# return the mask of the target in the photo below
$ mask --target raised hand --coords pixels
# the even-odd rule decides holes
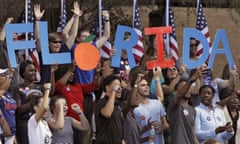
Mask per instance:
[[[45,12],[45,10],[42,10],[41,12],[40,4],[35,4],[34,7],[34,14],[36,19],[39,20],[41,19]]]
[[[71,105],[71,108],[77,113],[82,113],[82,111],[80,107],[77,103],[75,103]]]
[[[70,10],[74,13],[74,15],[78,16],[82,16],[83,13],[80,9],[79,3],[76,1],[75,0],[73,7],[74,8]]]
[[[12,17],[8,17],[5,23],[5,24],[9,24],[13,22],[14,18]]]
[[[102,14],[104,18],[104,20],[109,20],[109,11],[105,10],[104,11],[103,9]]]
[[[158,66],[159,67],[154,67],[153,70],[153,75],[155,79],[160,79],[162,76],[162,69]]]

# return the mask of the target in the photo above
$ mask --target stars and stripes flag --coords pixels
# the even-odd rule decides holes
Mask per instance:
[[[169,17],[166,17],[166,25],[171,26],[172,28],[172,33],[169,34],[169,40],[168,38],[166,42],[165,40],[165,45],[168,45],[169,47],[169,52],[168,52],[172,59],[176,62],[178,60],[179,56],[178,49],[178,45],[176,37],[176,31],[174,21],[174,15],[171,7],[169,1],[168,2],[169,5],[167,7],[168,10],[166,11],[167,13],[167,15],[165,15]],[[167,21],[168,19],[168,23]],[[169,44],[166,44],[167,43]]]
[[[96,39],[102,38],[101,37],[103,34],[104,30],[104,26],[105,22],[104,23],[103,17],[101,13],[103,9],[102,3],[101,0],[99,2],[99,12],[97,13],[96,20],[95,19],[92,31],[93,32],[91,33],[96,35]],[[109,58],[110,56],[110,51],[112,48],[112,46],[110,42],[108,41],[106,41],[100,49],[100,53],[101,57],[105,58]]]
[[[26,51],[26,56],[25,56],[27,60],[30,60],[35,64],[36,68],[36,80],[39,81],[40,81],[41,77],[40,76],[40,63],[38,53],[36,49],[37,48],[32,48],[34,49],[28,49],[27,53]],[[31,3],[31,0],[26,0],[25,3],[26,4],[25,9],[25,13],[23,19],[24,19],[23,22],[26,23],[34,23],[35,20],[33,11]],[[28,40],[34,40],[34,33],[32,32],[27,34],[26,33],[25,39]]]
[[[139,8],[137,0],[134,0],[133,3],[133,27],[136,32],[138,36],[138,41],[137,45],[134,46],[133,51],[134,57],[136,61],[137,64],[141,59],[141,57],[142,57],[144,53],[144,49],[142,37],[141,24],[139,10]]]
[[[63,30],[67,22],[67,17],[66,4],[65,0],[61,0],[61,11],[60,20],[58,25],[57,30],[58,33],[62,33]]]
[[[197,16],[197,20],[196,29],[198,29],[206,38],[209,44],[209,54],[210,54],[212,50],[211,46],[212,47],[210,39],[210,37],[207,23],[204,12],[203,11],[202,1],[200,0],[198,1]],[[202,55],[203,51],[203,47],[201,43],[198,43],[197,50],[197,57],[200,57]]]

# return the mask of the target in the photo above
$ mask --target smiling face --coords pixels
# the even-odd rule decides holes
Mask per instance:
[[[61,39],[60,38],[56,38],[55,40],[49,42],[50,51],[53,53],[56,53],[60,52],[61,46]]]
[[[36,68],[34,64],[28,64],[25,69],[24,74],[23,72],[24,78],[24,79],[30,82],[31,82],[35,81],[36,77]]]
[[[201,89],[200,87],[200,92],[199,93],[201,100],[202,103],[206,106],[211,106],[213,97],[214,97],[214,92],[212,88],[209,87],[211,86],[207,86]]]

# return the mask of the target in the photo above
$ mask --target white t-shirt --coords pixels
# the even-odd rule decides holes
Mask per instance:
[[[28,121],[28,134],[29,144],[51,144],[51,140],[52,134],[50,130],[46,121],[44,120],[40,120],[38,123],[35,118],[35,114],[33,115],[32,115],[30,119]]]

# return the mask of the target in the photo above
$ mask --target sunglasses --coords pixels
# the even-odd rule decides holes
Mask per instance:
[[[175,68],[168,68],[168,71],[177,71],[177,69]]]
[[[52,41],[52,43],[56,43],[54,44],[59,43],[60,43],[61,45],[62,41]]]

